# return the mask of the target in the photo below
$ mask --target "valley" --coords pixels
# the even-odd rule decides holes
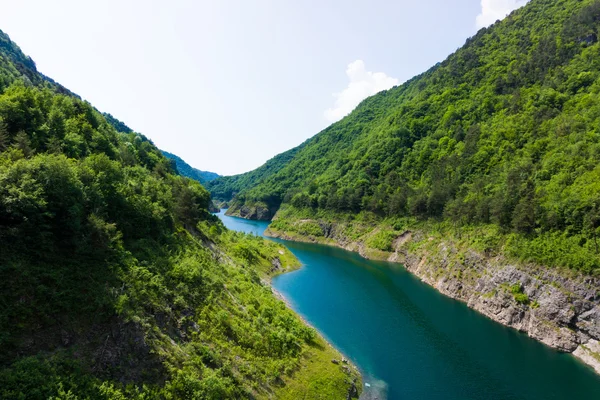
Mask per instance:
[[[125,113],[161,139],[161,148],[180,149],[179,155],[161,150],[151,139],[44,74],[7,34],[0,30],[0,398],[13,399],[416,399],[592,399],[600,393],[600,0],[530,0],[498,13],[508,16],[481,28],[445,59],[404,82],[380,72],[367,71],[361,59],[347,65],[348,88],[334,94],[335,105],[323,115],[336,116],[285,147],[275,141],[298,133],[305,105],[328,81],[300,83],[307,70],[327,70],[322,54],[301,68],[303,57],[281,58],[289,43],[273,32],[302,27],[284,23],[285,15],[298,15],[279,4],[236,22],[236,12],[198,11],[216,26],[189,42],[198,21],[162,31],[151,25],[151,36],[136,32],[133,19],[130,32],[113,40],[113,46],[141,39],[143,44],[102,69],[110,85],[95,84],[94,66],[118,53],[97,50],[81,84],[105,102],[107,93],[126,102]],[[175,26],[189,14],[181,7],[159,10],[154,3],[145,10],[158,20],[174,15],[165,26]],[[261,58],[250,49],[255,44],[273,46],[269,68],[258,68]],[[194,168],[245,171],[279,151],[255,170],[228,176]],[[304,56],[323,38],[293,32],[296,39],[313,38],[301,48]],[[273,25],[256,22],[272,12],[284,16]],[[131,65],[137,68],[127,79],[109,74]],[[402,63],[414,62],[425,48],[402,57]],[[286,70],[278,79],[264,81],[257,78]],[[221,27],[225,45],[211,41]],[[345,22],[335,9],[330,22]],[[245,23],[256,23],[255,31],[243,29]],[[494,2],[482,2],[482,15]],[[383,55],[396,54],[388,44]],[[298,85],[285,91],[287,80]]]

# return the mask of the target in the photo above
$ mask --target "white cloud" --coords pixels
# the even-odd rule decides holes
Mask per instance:
[[[379,92],[390,88],[399,84],[398,79],[390,77],[382,72],[376,72],[366,71],[365,64],[362,60],[356,60],[348,65],[346,72],[349,79],[349,84],[342,92],[332,94],[336,100],[333,108],[327,109],[324,114],[325,118],[330,122],[334,122],[339,120],[348,114],[365,98]]]
[[[481,28],[486,27],[494,23],[495,21],[500,20],[507,16],[513,10],[526,4],[530,0],[481,0],[481,13],[477,16],[476,21],[477,28]]]

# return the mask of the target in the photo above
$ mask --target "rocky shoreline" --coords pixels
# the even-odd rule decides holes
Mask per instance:
[[[335,226],[329,228],[326,237],[313,237],[267,229],[265,235],[288,240],[318,243],[332,245],[361,254],[365,258],[401,263],[412,273],[444,295],[463,302],[473,309],[499,323],[526,333],[531,337],[549,346],[564,352],[570,352],[600,374],[600,281],[596,278],[581,275],[565,276],[551,269],[533,265],[521,266],[512,264],[500,256],[491,257],[472,251],[459,251],[449,242],[440,242],[434,251],[412,250],[411,242],[427,239],[423,232],[407,231],[397,237],[391,252],[373,251],[362,242],[349,240]]]
[[[243,204],[241,205],[237,203],[233,202],[232,204],[228,204],[228,207],[225,215],[238,217],[251,220],[265,221],[269,221],[272,219],[273,215],[267,206],[259,203],[254,205],[250,206]]]

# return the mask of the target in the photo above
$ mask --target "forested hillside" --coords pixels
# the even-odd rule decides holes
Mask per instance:
[[[171,153],[164,151],[161,153],[169,159],[174,161],[176,165],[177,171],[182,175],[189,178],[194,179],[198,181],[204,185],[213,180],[217,179],[219,176],[217,173],[205,171],[202,171],[192,167],[179,157]]]
[[[240,175],[221,177],[211,182],[207,186],[210,190],[213,200],[224,201],[229,201],[241,191],[245,189],[250,188],[262,183],[285,167],[294,157],[303,146],[303,144],[278,155],[269,160],[263,165],[255,170]],[[279,201],[278,197],[271,199],[266,196],[262,196],[261,199],[278,203]]]
[[[446,60],[404,84],[366,99],[349,115],[308,140],[285,164],[261,174],[261,180],[249,179],[255,172],[221,179],[211,189],[215,196],[235,195],[229,212],[235,214],[242,207],[259,203],[269,207],[272,214],[284,203],[287,212],[279,218],[280,229],[296,214],[319,216],[370,214],[381,219],[411,221],[408,225],[426,221],[438,221],[456,228],[480,226],[497,232],[489,251],[512,250],[528,260],[550,266],[562,266],[592,273],[600,269],[600,75],[600,3],[596,0],[533,0],[504,20],[480,31]],[[391,232],[382,247],[388,247],[401,232]],[[234,190],[221,190],[236,185]]]
[[[105,115],[37,71],[34,63],[0,30],[0,399],[46,399],[185,398],[194,399],[255,398],[345,398],[358,375],[331,363],[332,357],[341,357],[273,295],[265,279],[295,267],[297,262],[283,246],[228,231],[208,212],[209,194],[198,182],[178,175],[167,158],[148,140],[109,115]]]

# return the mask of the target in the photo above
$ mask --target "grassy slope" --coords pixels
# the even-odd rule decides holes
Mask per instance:
[[[314,340],[304,351],[299,360],[298,367],[291,376],[282,377],[283,384],[275,387],[272,398],[294,400],[299,398],[310,399],[324,399],[343,398],[348,395],[349,382],[355,382],[357,390],[362,391],[362,380],[355,367],[353,373],[349,375],[340,367],[332,363],[333,359],[342,360],[342,355],[320,336],[315,336]],[[273,264],[265,257],[257,266],[258,274],[266,281],[270,281],[274,276],[292,271],[302,266],[289,250],[282,245],[275,244],[269,241],[264,241],[265,245],[271,252],[269,259],[276,257],[281,261],[282,269],[274,269]],[[256,237],[251,240],[261,240]],[[234,236],[241,235],[237,232]]]

